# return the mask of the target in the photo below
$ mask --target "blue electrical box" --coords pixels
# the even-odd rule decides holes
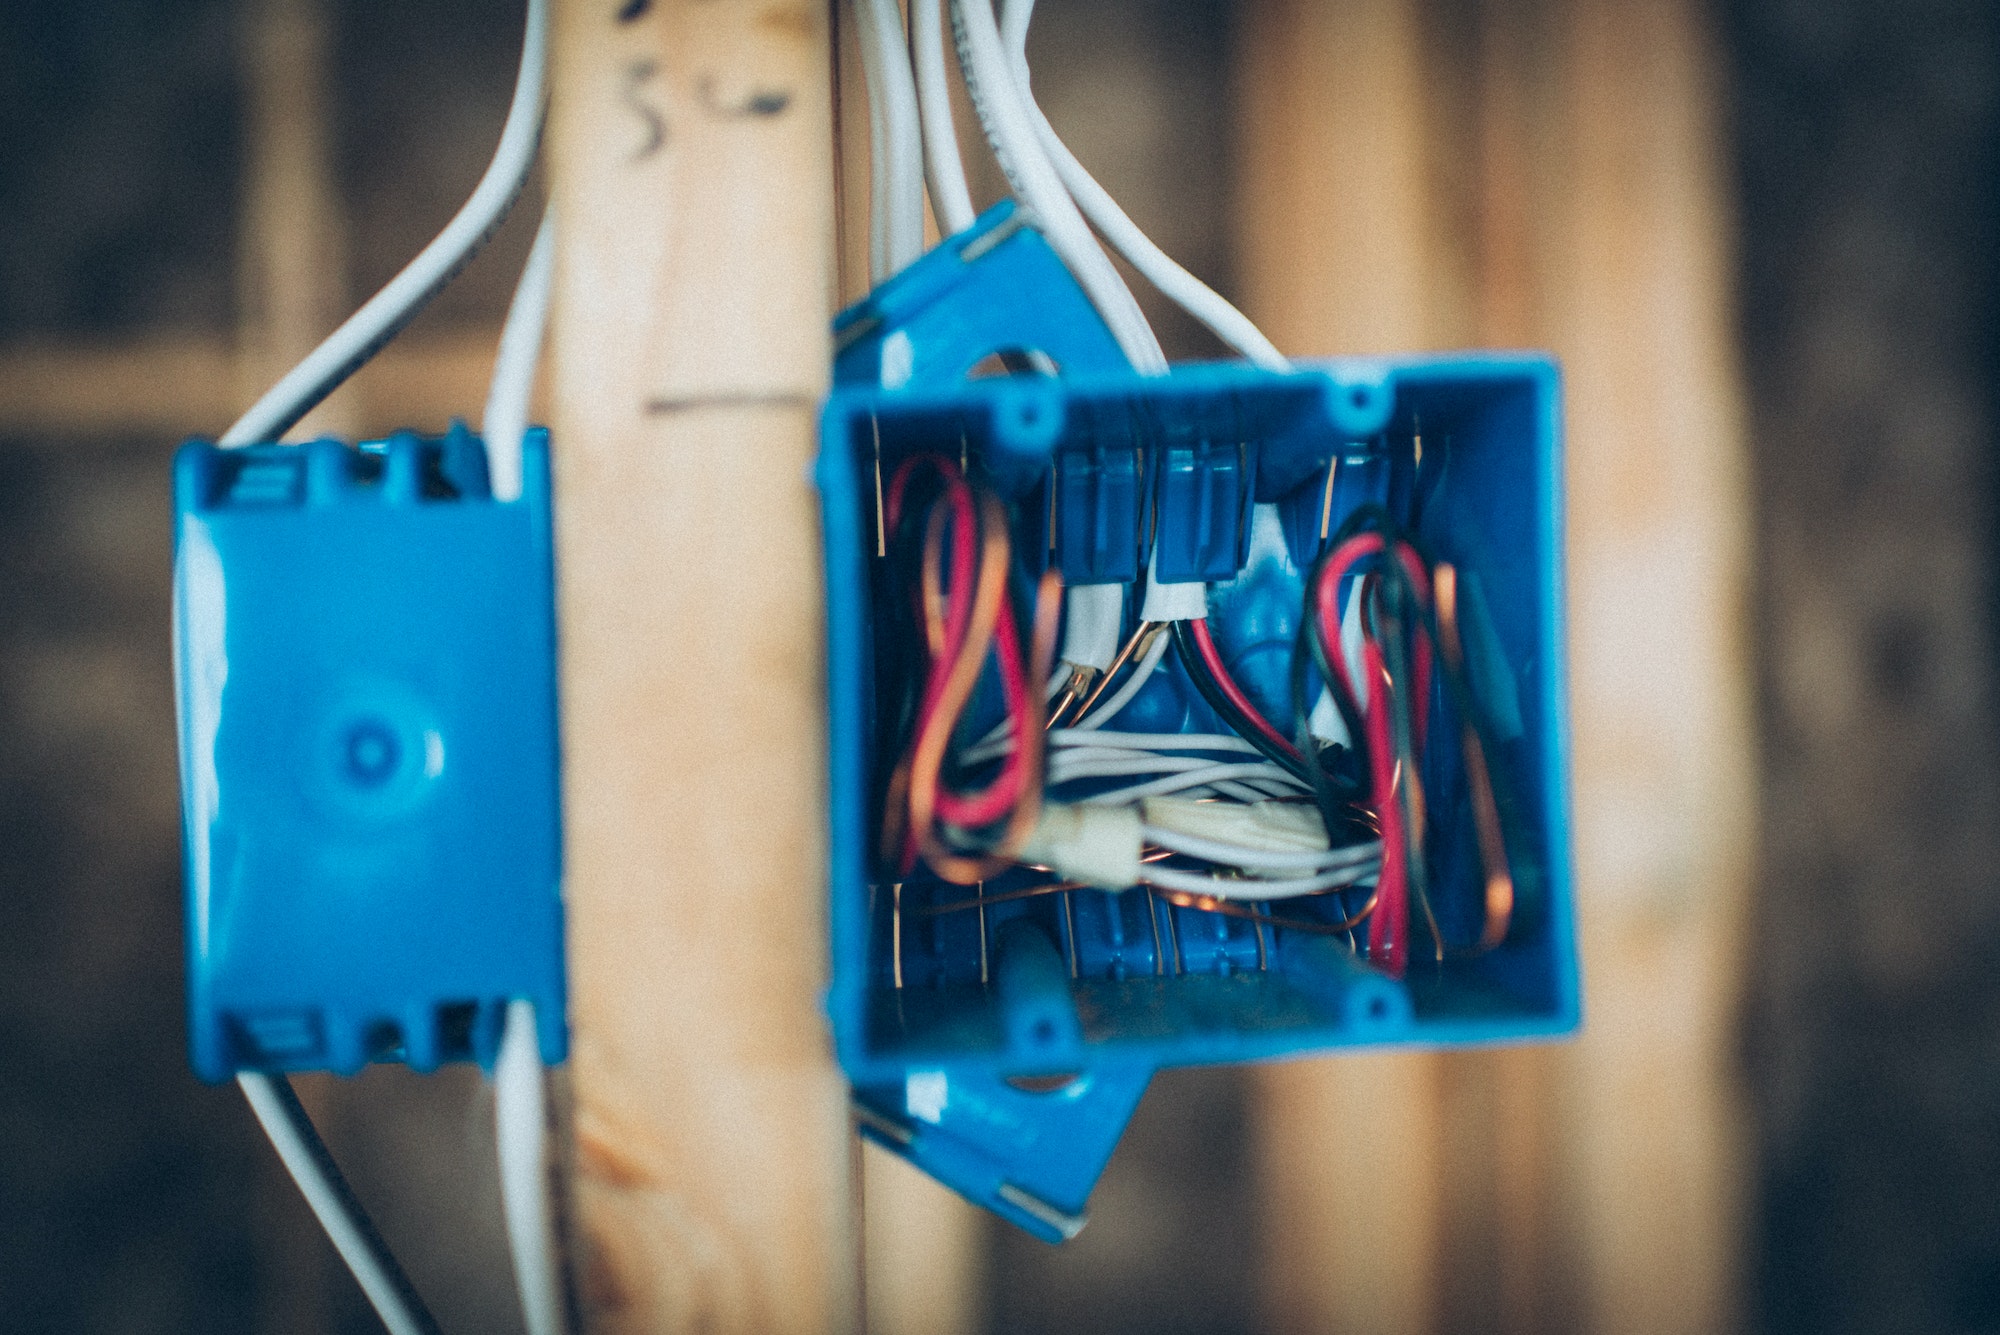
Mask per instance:
[[[1184,365],[1157,379],[1135,376],[1044,240],[1003,205],[887,283],[837,322],[836,388],[824,410],[819,471],[826,550],[830,688],[832,1027],[866,1133],[1038,1237],[1061,1241],[1082,1225],[1088,1194],[1156,1068],[1267,1059],[1352,1047],[1488,1044],[1569,1034],[1580,1022],[1571,868],[1564,650],[1560,380],[1550,358],[1513,352],[1337,360],[1273,374],[1237,364]],[[1288,674],[1308,570],[1358,506],[1377,505],[1461,574],[1469,630],[1481,648],[1473,688],[1491,725],[1491,762],[1511,794],[1508,850],[1518,900],[1504,939],[1481,953],[1412,962],[1402,978],[1372,968],[1346,939],[1169,903],[1142,888],[1008,897],[1009,889],[1049,877],[1011,871],[978,887],[991,906],[952,912],[972,891],[917,868],[905,877],[878,861],[877,646],[880,480],[914,452],[949,454],[1008,504],[1024,565],[1055,564],[1071,585],[1134,580],[1153,559],[1155,579],[1205,582],[1213,637],[1244,692],[1270,717],[1290,719]],[[1430,814],[1430,894],[1446,937],[1478,937],[1482,885],[1472,812],[1447,739],[1422,753]],[[1132,701],[1118,727],[1153,733],[1215,732],[1222,726],[1171,657]],[[1061,374],[967,377],[982,360],[1005,351],[1043,354]]]
[[[424,1071],[451,1060],[494,1061],[507,1001],[534,1002],[543,1059],[556,1063],[566,1051],[548,433],[531,430],[524,446],[524,495],[504,504],[491,497],[484,445],[460,424],[440,439],[406,433],[353,448],[334,440],[228,449],[193,441],[176,459],[174,617],[184,816],[188,990],[193,1068],[215,1081],[244,1069],[355,1071],[371,1060],[399,1060]]]

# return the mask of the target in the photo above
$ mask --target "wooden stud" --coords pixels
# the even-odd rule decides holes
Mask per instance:
[[[1279,1330],[1726,1329],[1737,1315],[1739,1109],[1728,1069],[1750,831],[1749,657],[1742,630],[1748,509],[1738,387],[1729,324],[1728,233],[1713,48],[1705,11],[1690,1],[1627,7],[1600,0],[1255,0],[1244,41],[1245,288],[1251,310],[1290,352],[1390,351],[1471,342],[1550,345],[1566,363],[1570,516],[1569,565],[1579,876],[1587,993],[1585,1036],[1564,1049],[1445,1056],[1425,1084],[1381,1058],[1304,1064],[1264,1075],[1260,1146],[1270,1226],[1267,1302]],[[1353,1157],[1387,1128],[1397,1149],[1379,1173]]]
[[[811,1333],[854,1329],[858,1319],[852,1129],[819,1004],[825,978],[823,631],[816,498],[807,477],[830,357],[827,327],[834,286],[829,33],[824,6],[637,0],[621,5],[558,4],[549,163],[560,238],[552,345],[578,1214],[585,1299],[597,1330]]]
[[[1751,500],[1734,339],[1719,71],[1708,8],[1691,0],[1640,6],[1579,2],[1565,12],[1564,151],[1541,270],[1549,338],[1564,358],[1568,375],[1571,635],[1578,861],[1587,985],[1586,1037],[1568,1054],[1566,1156],[1583,1276],[1584,1319],[1595,1328],[1688,1333],[1728,1328],[1739,1311],[1741,1109],[1731,1072],[1742,922],[1754,832],[1747,560]]]
[[[1318,356],[1434,346],[1426,275],[1432,247],[1423,137],[1423,95],[1419,15],[1410,0],[1272,0],[1249,6],[1243,52],[1243,283],[1248,311],[1289,354]],[[1256,1161],[1264,1201],[1263,1288],[1268,1326],[1279,1332],[1331,1330],[1410,1335],[1432,1328],[1437,1300],[1439,1064],[1431,1054],[1374,1054],[1296,1062],[1260,1070],[1256,1082]]]

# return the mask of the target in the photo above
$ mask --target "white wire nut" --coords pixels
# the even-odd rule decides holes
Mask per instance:
[[[1059,876],[1105,890],[1121,891],[1139,882],[1141,872],[1142,824],[1139,810],[1133,806],[1110,807],[1046,803],[1035,828],[1019,855],[1021,861],[1048,866]]]

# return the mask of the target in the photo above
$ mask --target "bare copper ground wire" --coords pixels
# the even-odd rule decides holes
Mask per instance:
[[[1507,936],[1515,899],[1515,889],[1507,857],[1495,793],[1480,737],[1469,718],[1460,718],[1461,747],[1472,798],[1474,822],[1484,875],[1484,904],[1482,932],[1476,951],[1488,951],[1499,945]],[[1440,653],[1452,673],[1464,678],[1465,660],[1458,621],[1456,570],[1450,563],[1439,562],[1433,573],[1434,605],[1438,625]]]

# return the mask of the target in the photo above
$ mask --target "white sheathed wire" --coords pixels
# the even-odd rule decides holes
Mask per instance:
[[[1122,687],[1087,717],[1074,724],[1075,731],[1090,731],[1100,729],[1135,697],[1154,673],[1165,653],[1169,636],[1163,631],[1155,631],[1153,641]]]
[[[515,1275],[528,1335],[564,1335],[564,1308],[549,1193],[545,1083],[537,1039],[533,1004],[525,999],[509,1002],[502,1043],[494,1074],[496,1131],[502,1200]]]
[[[988,139],[1016,197],[1087,294],[1136,371],[1145,375],[1164,375],[1168,369],[1163,352],[1132,295],[1090,231],[1048,159],[1020,99],[989,0],[950,0],[954,34],[967,87]]]
[[[237,1080],[259,1122],[323,1228],[391,1335],[439,1335],[439,1328],[350,1191],[290,1085],[283,1076],[244,1071]]]
[[[1139,758],[1149,752],[1228,752],[1249,755],[1261,755],[1255,746],[1240,737],[1220,734],[1146,734],[1060,728],[1049,731],[1046,735],[1051,765],[1074,754]],[[1008,754],[1015,748],[1012,735],[980,743],[961,758],[965,764],[976,764]]]
[[[1059,660],[1071,666],[1104,671],[1114,662],[1121,637],[1125,602],[1125,584],[1111,583],[1069,585],[1064,591],[1064,639]]]
[[[1182,854],[1236,867],[1276,870],[1310,871],[1373,861],[1380,856],[1380,841],[1329,849],[1299,850],[1258,849],[1148,825],[1141,827],[1145,841]]]
[[[1171,258],[1138,227],[1063,143],[1033,97],[1025,41],[1035,0],[1002,0],[1001,30],[1024,109],[1056,173],[1090,223],[1162,294],[1179,306],[1251,362],[1267,370],[1289,371],[1292,365],[1246,315]]]
[[[1280,766],[1267,762],[1218,763],[1200,768],[1166,775],[1160,778],[1079,799],[1080,805],[1121,805],[1146,797],[1186,792],[1191,789],[1225,780],[1296,780]]]
[[[514,96],[494,156],[471,196],[441,232],[404,269],[266,393],[219,440],[226,447],[277,440],[392,337],[451,279],[505,216],[525,182],[537,151],[545,107],[548,0],[528,0],[525,33]]]
[[[1203,791],[1211,791],[1218,796],[1227,798],[1233,801],[1246,804],[1261,801],[1271,795],[1263,789],[1244,782],[1224,780],[1207,786]]]
[[[927,178],[932,209],[946,235],[962,232],[977,219],[954,128],[943,43],[942,7],[946,0],[912,0],[910,12],[912,46]]]
[[[1050,761],[1048,783],[1057,784],[1088,778],[1121,777],[1145,774],[1177,773],[1208,768],[1217,762],[1195,758],[1146,754],[1135,757],[1119,755],[1054,759]]]
[[[1346,865],[1308,877],[1282,880],[1218,878],[1198,873],[1147,865],[1142,880],[1159,888],[1225,899],[1255,902],[1299,897],[1372,880],[1378,871],[1373,859],[1350,865]]]
[[[509,308],[501,335],[481,428],[487,448],[491,492],[496,501],[518,500],[522,490],[522,442],[526,431],[536,373],[549,310],[554,261],[554,215],[552,207],[545,212]]]
[[[858,44],[868,96],[870,163],[869,225],[869,271],[871,285],[889,273],[887,250],[888,209],[886,204],[888,161],[886,143],[885,106],[877,92],[881,79],[879,71],[880,47],[872,32],[867,0],[857,0],[855,11]]]
[[[1105,746],[1142,750],[1179,751],[1221,751],[1257,754],[1257,747],[1240,737],[1229,734],[1128,733],[1105,730],[1089,731],[1061,728],[1048,732],[1048,739],[1053,746],[1076,745]]]
[[[924,158],[917,93],[898,0],[855,0],[858,35],[871,110],[871,265],[872,279],[879,282],[912,262],[923,253]]]

